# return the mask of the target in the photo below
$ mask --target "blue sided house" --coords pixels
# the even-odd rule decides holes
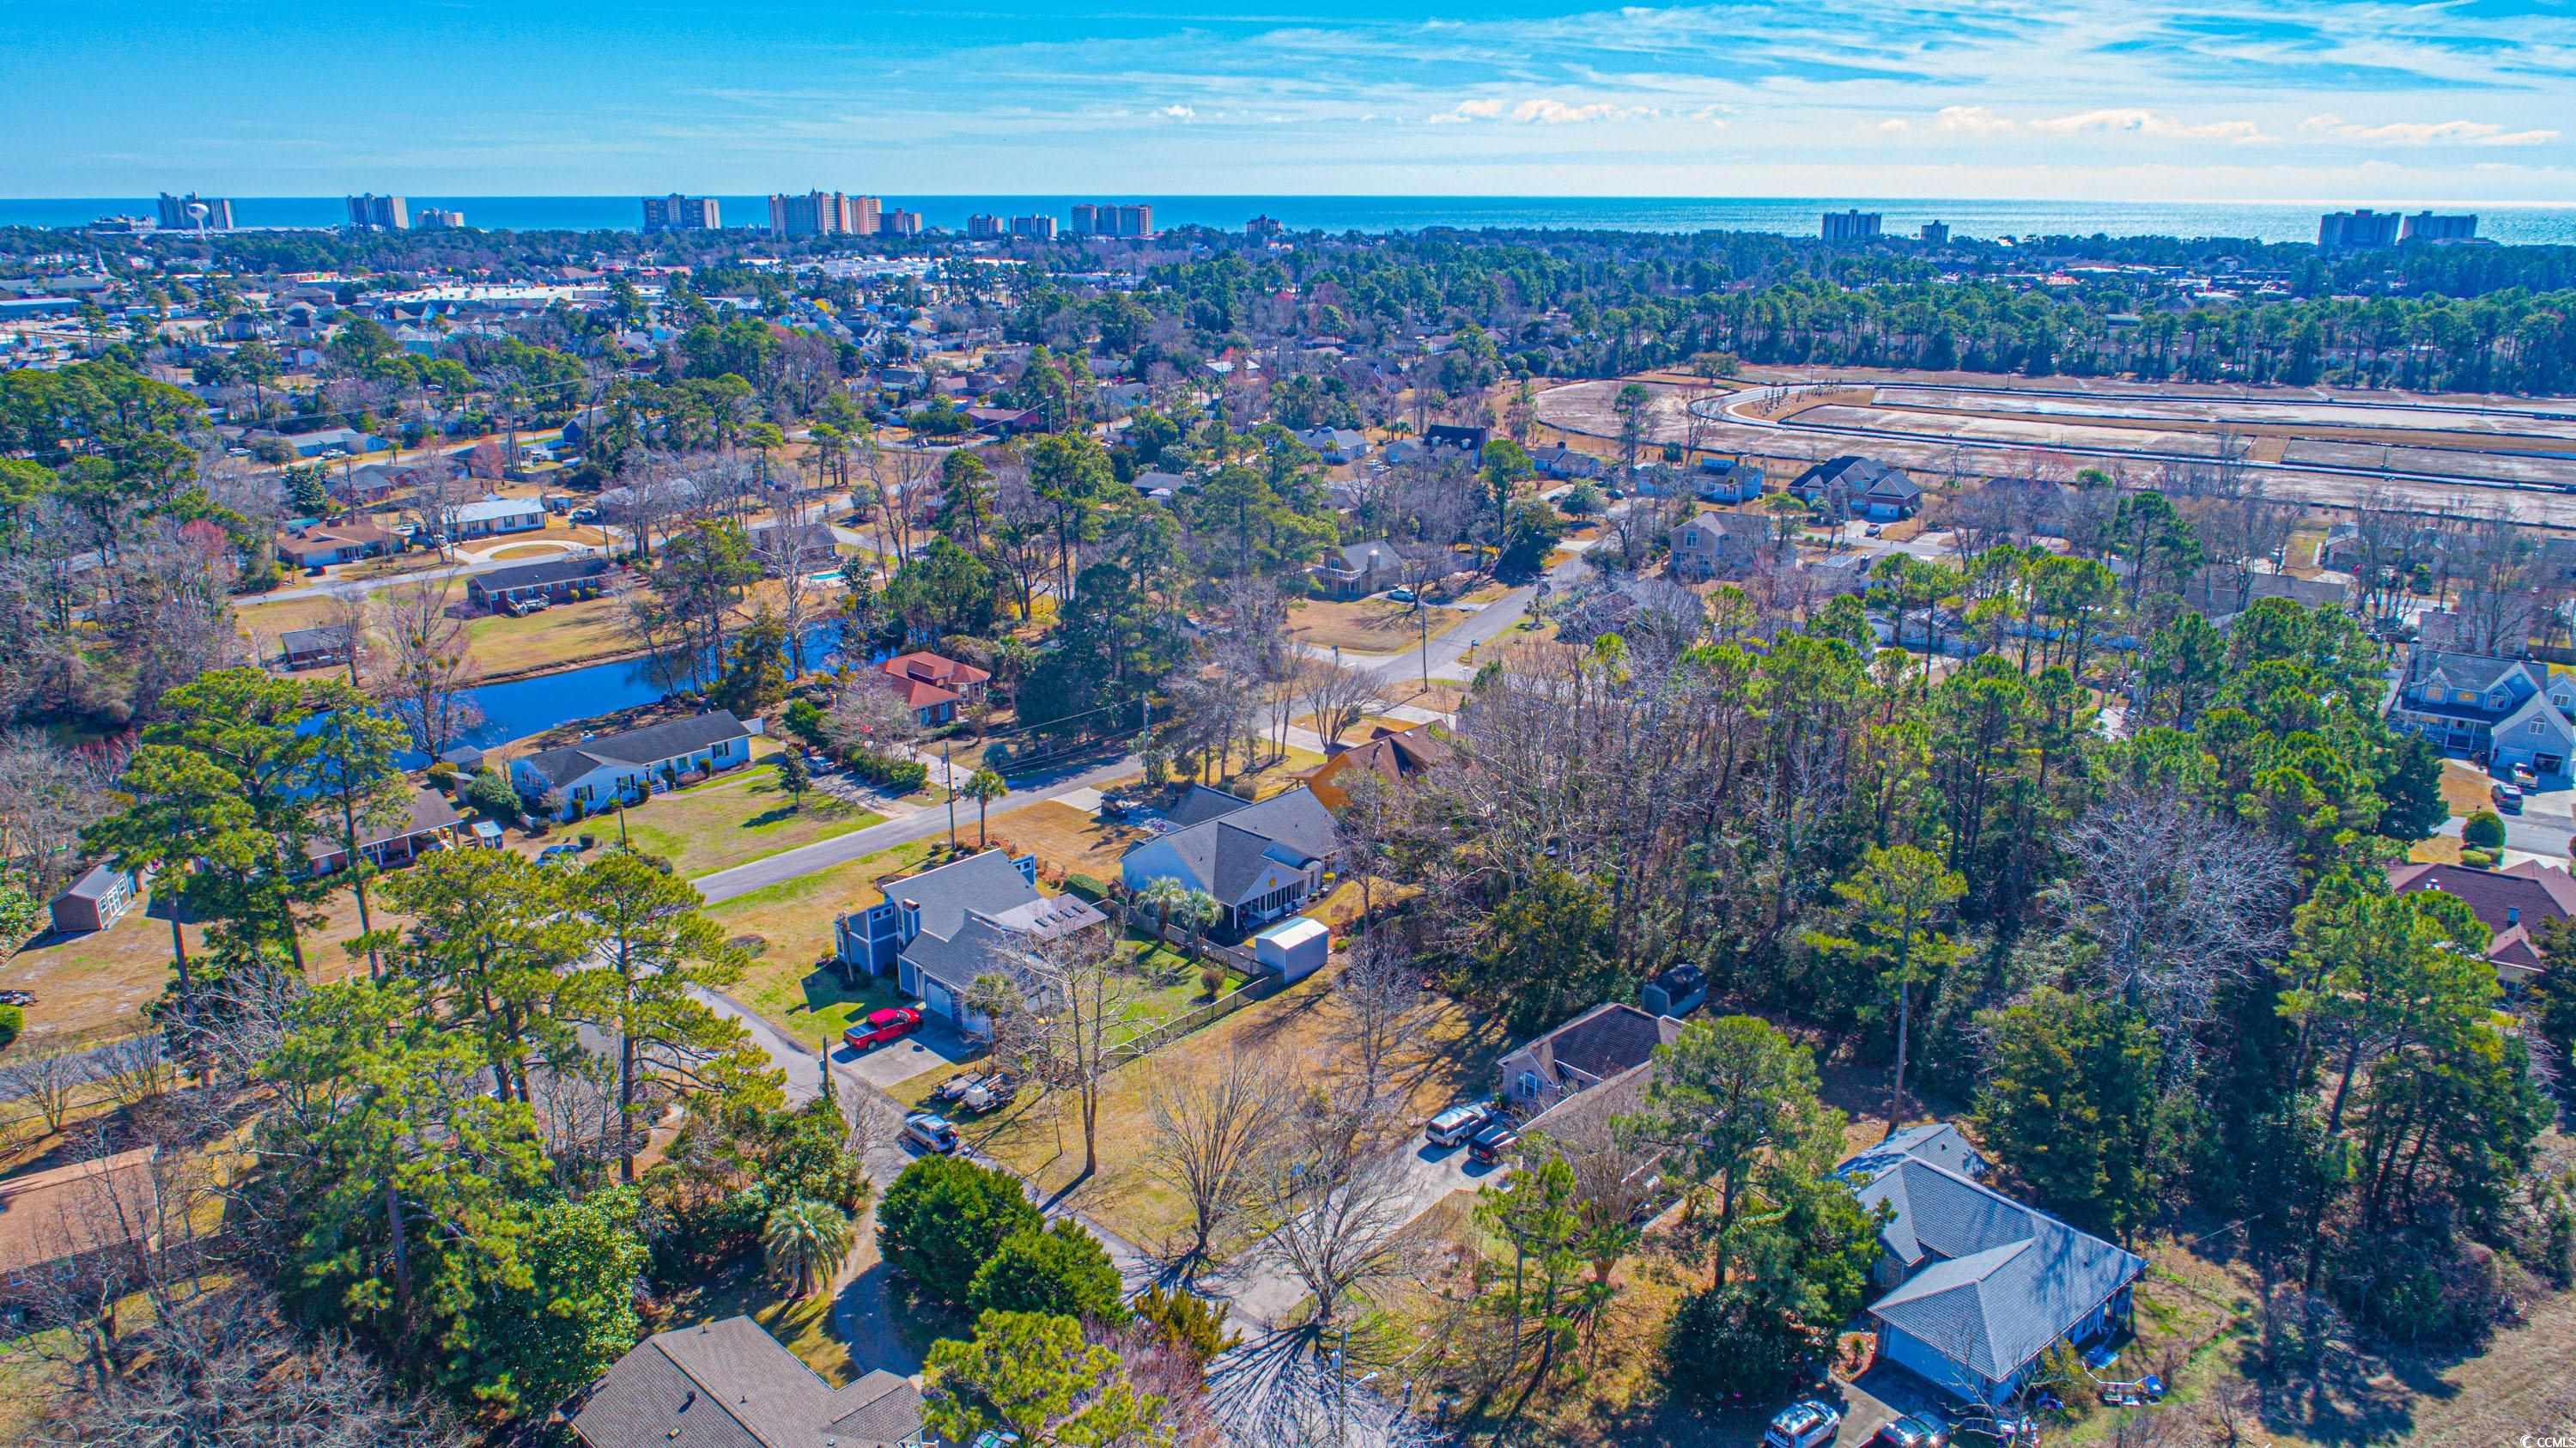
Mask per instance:
[[[2006,1405],[2030,1383],[2044,1352],[2062,1339],[2082,1348],[2127,1329],[2134,1285],[2148,1267],[2145,1259],[1996,1192],[1972,1179],[1985,1165],[1952,1126],[1914,1128],[1844,1162],[1835,1175],[1850,1183],[1865,1210],[1887,1209],[1880,1235],[1882,1253],[1871,1280],[1885,1294],[1866,1308],[1881,1334],[1880,1354],[1945,1391],[1990,1406]]]
[[[2389,707],[2388,722],[2393,728],[2416,733],[2447,753],[2478,759],[2499,775],[2517,766],[2529,769],[2543,790],[2569,786],[2571,755],[2576,755],[2576,680],[2551,676],[2543,665],[2525,660],[2417,648],[2411,652],[2406,675]]]
[[[1697,464],[1697,496],[1701,501],[1746,503],[1756,501],[1762,496],[1765,480],[1764,468],[1741,458],[1704,457]]]
[[[1035,856],[1012,857],[996,848],[913,875],[880,883],[879,903],[838,917],[835,929],[836,956],[846,976],[893,977],[899,990],[920,1000],[923,1010],[972,1035],[986,1030],[989,1022],[965,1004],[966,993],[978,976],[996,972],[1020,977],[1011,960],[1031,940],[1049,939],[1105,924],[1105,915],[1075,895],[1045,895],[1037,890]]]

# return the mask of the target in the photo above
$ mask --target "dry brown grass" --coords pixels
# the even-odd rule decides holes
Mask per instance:
[[[2459,837],[2433,836],[2409,846],[2407,858],[2412,862],[2435,864],[2458,864],[2462,862],[2463,842]]]
[[[1119,861],[1126,849],[1147,836],[1141,829],[1102,821],[1072,806],[1051,800],[994,814],[990,822],[993,841],[1017,853],[1034,853],[1042,864],[1061,875],[1082,874],[1105,882],[1118,877]]]
[[[1469,616],[1462,610],[1435,607],[1418,610],[1408,605],[1365,599],[1351,601],[1309,600],[1295,606],[1291,616],[1291,633],[1305,642],[1324,647],[1337,647],[1365,653],[1391,653],[1419,645],[1423,636],[1422,614],[1428,614],[1428,636],[1438,638]]]
[[[1152,1180],[1146,1159],[1154,1134],[1148,1097],[1153,1082],[1217,1063],[1237,1047],[1271,1053],[1281,1069],[1304,1081],[1326,1070],[1345,1008],[1330,988],[1337,966],[1113,1071],[1103,1087],[1097,1135],[1101,1159],[1098,1173],[1077,1183],[1083,1163],[1079,1113],[1073,1100],[1030,1092],[1007,1113],[964,1128],[971,1142],[1028,1177],[1043,1194],[1069,1190],[1065,1202],[1150,1250],[1182,1229],[1187,1205],[1167,1187]],[[1410,1107],[1424,1115],[1464,1091],[1490,1085],[1491,1063],[1506,1046],[1497,1032],[1476,1028],[1462,1008],[1444,1001],[1418,1033],[1402,1073]],[[953,1069],[932,1071],[905,1083],[899,1094],[911,1102],[927,1096]]]
[[[2453,817],[2464,817],[2479,811],[2493,809],[2493,781],[2483,771],[2457,760],[2445,759],[2442,763],[2440,786],[2442,796]]]

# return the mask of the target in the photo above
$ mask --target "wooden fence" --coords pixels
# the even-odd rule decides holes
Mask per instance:
[[[1141,1057],[1275,993],[1280,988],[1275,977],[1256,974],[1248,983],[1227,994],[1161,1022],[1112,1048],[1112,1064],[1123,1064]]]

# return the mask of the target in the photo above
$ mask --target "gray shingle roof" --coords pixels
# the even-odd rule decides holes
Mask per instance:
[[[1843,1161],[1834,1175],[1857,1185],[1874,1179],[1897,1167],[1909,1156],[1934,1164],[1973,1179],[1983,1174],[1986,1162],[1954,1125],[1947,1123],[1925,1123],[1899,1130],[1874,1146]]]
[[[479,590],[489,593],[524,587],[545,586],[598,576],[608,572],[609,561],[594,555],[550,560],[498,569],[472,576],[470,582]]]
[[[1307,863],[1329,857],[1337,846],[1337,832],[1331,814],[1309,790],[1300,787],[1163,836],[1162,842],[1171,846],[1202,887],[1226,905],[1240,904],[1269,871],[1300,872]]]
[[[1103,922],[1107,918],[1079,896],[1043,896],[1022,876],[1005,851],[994,849],[885,886],[887,899],[916,902],[920,909],[919,933],[899,952],[919,970],[961,992],[980,974],[1007,967],[1008,957],[1019,936],[1051,937]]]
[[[1901,1286],[1869,1307],[1870,1314],[1990,1381],[2004,1380],[2145,1271],[2144,1259],[1985,1188],[1943,1167],[1910,1156],[1855,1192],[1866,1210],[1886,1203],[1894,1213],[1881,1231],[1882,1245],[1908,1267],[1927,1262]]]
[[[559,786],[603,765],[648,766],[724,741],[749,737],[751,732],[731,711],[715,710],[702,714],[668,721],[617,734],[601,736],[538,753],[525,761],[532,769]]]
[[[573,1421],[574,1432],[594,1448],[822,1448],[828,1437],[844,1448],[887,1448],[921,1432],[921,1395],[907,1379],[876,1370],[836,1391],[748,1318],[740,1316],[653,1335],[611,1366]]]

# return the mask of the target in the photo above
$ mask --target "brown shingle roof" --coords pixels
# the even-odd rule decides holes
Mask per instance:
[[[151,1171],[154,1149],[143,1148],[111,1156],[76,1162],[0,1181],[0,1275],[24,1272],[57,1261],[149,1237],[158,1201],[157,1183]]]
[[[2462,900],[2493,933],[2487,954],[2496,963],[2535,971],[2544,964],[2531,938],[2531,930],[2543,922],[2576,916],[2576,880],[2566,870],[2526,861],[2498,871],[2453,864],[2401,864],[2389,866],[2389,884],[2396,893],[2437,888]]]

